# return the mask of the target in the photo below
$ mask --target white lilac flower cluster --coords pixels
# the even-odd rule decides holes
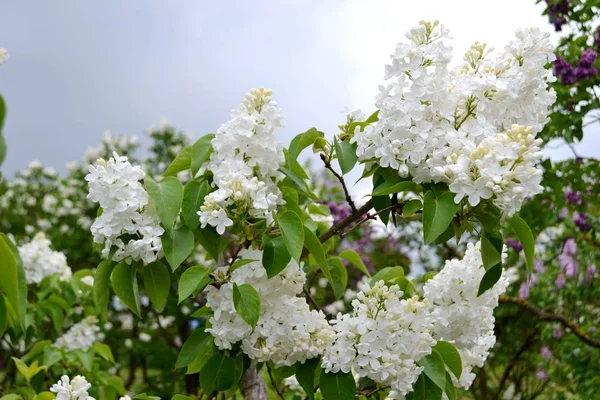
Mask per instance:
[[[164,232],[153,203],[149,201],[149,196],[140,181],[146,175],[139,166],[132,166],[126,156],[120,156],[115,152],[108,162],[102,159],[98,160],[97,166],[89,165],[89,173],[85,178],[89,186],[88,199],[99,204],[102,209],[102,214],[93,222],[91,229],[95,243],[104,243],[103,256],[107,259],[114,245],[116,250],[112,258],[116,262],[124,259],[137,261],[141,260],[146,264],[153,262],[157,259],[162,249],[160,237]],[[123,241],[123,235],[131,236]]]
[[[352,141],[356,142],[358,159],[368,162],[378,162],[380,166],[396,169],[401,176],[411,176],[415,182],[446,182],[455,194],[456,203],[465,198],[474,206],[484,199],[491,199],[507,214],[512,214],[518,209],[525,198],[541,192],[541,171],[535,165],[542,156],[539,147],[541,140],[535,138],[548,120],[549,108],[557,96],[548,84],[556,79],[544,67],[555,58],[548,35],[535,28],[517,31],[516,37],[494,61],[489,56],[491,49],[477,42],[466,53],[462,65],[450,68],[452,48],[445,43],[449,32],[436,22],[432,23],[423,22],[406,34],[411,44],[399,43],[386,68],[385,79],[390,82],[381,86],[375,104],[379,111],[377,123],[362,130],[357,128]]]
[[[50,388],[50,392],[56,393],[56,400],[96,400],[88,394],[88,391],[92,385],[88,383],[85,377],[79,375],[71,380],[67,375],[63,375],[59,381]]]
[[[27,284],[39,284],[44,278],[53,274],[58,274],[61,281],[70,281],[72,274],[71,268],[67,264],[66,256],[61,252],[51,250],[51,241],[46,238],[45,234],[40,232],[35,235],[31,241],[18,247],[18,251],[22,259],[25,272],[26,280]]]
[[[278,275],[269,279],[261,262],[263,251],[253,250],[243,250],[240,255],[245,260],[258,260],[239,267],[230,273],[223,267],[216,270],[213,276],[222,283],[219,288],[211,285],[207,287],[207,304],[215,313],[210,319],[211,327],[206,330],[215,337],[215,344],[221,349],[231,349],[233,344],[241,342],[241,350],[251,358],[261,362],[271,361],[277,366],[289,365],[319,356],[333,343],[336,335],[327,322],[323,313],[310,309],[305,298],[296,296],[302,292],[306,277],[298,264],[293,261]],[[261,301],[261,310],[257,325],[253,328],[244,321],[236,312],[233,301],[233,284],[251,284],[259,293]]]
[[[463,373],[456,385],[468,388],[474,379],[472,368],[483,364],[495,342],[493,309],[497,306],[499,296],[506,288],[509,282],[503,277],[496,285],[481,296],[477,296],[480,281],[484,274],[479,243],[475,245],[470,244],[462,260],[449,260],[440,273],[426,283],[422,301],[415,296],[408,299],[401,299],[403,293],[396,284],[388,288],[381,280],[372,287],[365,283],[360,285],[361,291],[352,303],[353,309],[349,314],[338,314],[332,323],[336,331],[337,338],[333,346],[327,347],[323,356],[323,367],[328,372],[355,372],[361,377],[368,377],[391,388],[390,398],[402,399],[410,391],[423,369],[418,363],[421,358],[431,353],[433,346],[440,340],[453,343],[461,355],[463,364]]]
[[[64,349],[68,351],[71,351],[79,349],[86,351],[97,341],[100,329],[98,325],[98,319],[94,316],[89,316],[73,326],[53,343],[55,347]]]
[[[383,281],[379,281],[372,288],[367,284],[363,284],[357,298],[352,302],[353,310],[350,314],[339,314],[332,322],[338,335],[335,344],[327,349],[323,357],[323,366],[328,373],[342,371],[347,373],[353,370],[361,377],[368,377],[381,384],[389,386],[394,390],[404,394],[409,392],[423,369],[416,362],[429,354],[436,342],[431,335],[432,322],[426,301],[419,301],[417,297],[401,300],[402,292],[396,284],[390,287],[385,286]]]
[[[198,213],[203,229],[207,224],[216,228],[219,234],[223,234],[226,228],[233,225],[232,215],[236,215],[272,219],[271,212],[279,205],[283,204],[281,193],[276,184],[281,176],[277,171],[285,161],[282,145],[275,140],[274,132],[283,126],[283,118],[276,102],[271,99],[271,90],[253,89],[246,97],[239,108],[232,112],[232,118],[219,128],[212,142],[214,152],[210,155],[210,160],[199,172],[210,171],[213,175],[213,186],[217,189],[205,197],[205,201]]]
[[[435,340],[443,340],[453,343],[461,355],[463,366],[463,372],[458,384],[466,389],[470,387],[476,375],[471,372],[474,366],[481,367],[487,358],[490,350],[495,344],[493,309],[498,305],[498,297],[505,291],[509,284],[508,277],[504,274],[494,286],[480,296],[477,295],[480,283],[485,273],[482,264],[482,259],[479,242],[475,245],[469,244],[463,260],[448,260],[444,268],[433,278],[425,283],[424,290],[424,296],[430,303],[432,316],[435,320],[433,334]]]

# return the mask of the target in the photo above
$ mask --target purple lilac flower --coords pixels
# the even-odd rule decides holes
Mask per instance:
[[[507,238],[506,241],[507,246],[511,247],[511,248],[517,252],[519,252],[522,250],[522,246],[520,242],[516,240],[511,238]]]
[[[345,218],[350,215],[350,211],[349,207],[342,206],[338,207],[335,202],[331,201],[327,204],[329,208],[334,221],[333,220],[334,224],[337,223]]]
[[[523,299],[527,299],[529,296],[529,287],[527,283],[526,281],[522,282],[519,291],[519,298]]]
[[[565,193],[565,200],[569,203],[576,205],[581,205],[582,201],[580,196],[579,196],[578,192],[571,190]]]
[[[553,331],[553,336],[555,339],[559,339],[562,338],[563,334],[562,330],[559,328],[555,328]]]
[[[562,271],[560,272],[559,272],[555,281],[555,284],[558,289],[560,289],[564,287],[566,283],[564,275]]]
[[[590,230],[593,226],[592,221],[591,223],[588,219],[589,217],[587,213],[583,213],[575,212],[573,218],[574,223],[578,228],[580,231],[584,233]]]
[[[542,260],[540,259],[535,259],[534,264],[534,270],[538,273],[542,273],[544,270],[544,265]]]
[[[588,283],[592,283],[595,274],[597,269],[595,265],[593,264],[589,264],[591,265],[588,265],[586,273],[586,280]]]
[[[565,267],[565,271],[566,275],[569,279],[573,279],[577,274],[578,270],[578,266],[576,261],[575,260],[571,260]]]
[[[564,220],[569,214],[569,210],[566,208],[562,208],[559,213],[558,215],[558,219],[560,220]]]
[[[552,358],[552,354],[550,350],[547,346],[543,346],[540,351],[540,354],[542,358],[546,360],[550,360]]]
[[[596,327],[594,326],[592,326],[588,328],[588,332],[591,333],[595,333],[596,329]]]
[[[570,85],[576,82],[577,80],[573,66],[566,61],[563,57],[559,56],[558,55],[554,63],[554,73],[560,80],[563,85]]]
[[[563,253],[569,255],[569,256],[573,256],[577,255],[577,246],[575,241],[574,238],[568,238],[565,242],[563,246]]]
[[[535,374],[535,378],[541,381],[547,381],[548,379],[548,375],[545,369],[544,368],[540,368]]]
[[[569,8],[569,0],[563,0],[556,2],[552,3],[553,0],[546,0],[546,2],[549,6],[548,13],[550,22],[554,25],[556,31],[561,31],[563,26],[567,21],[565,15],[568,14]]]
[[[582,54],[578,66],[575,68],[574,73],[577,79],[578,80],[595,77],[598,73],[594,65],[596,61],[597,56],[596,52],[592,49],[586,49]]]

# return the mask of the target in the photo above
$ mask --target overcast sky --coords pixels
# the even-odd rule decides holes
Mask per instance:
[[[331,137],[343,119],[341,112],[345,107],[364,109],[369,115],[373,110],[373,98],[383,77],[384,66],[397,42],[404,39],[404,32],[423,19],[440,19],[451,31],[457,58],[475,40],[484,41],[499,49],[510,40],[516,28],[534,25],[548,31],[552,29],[534,0],[462,0],[380,1],[376,0],[280,1],[191,1],[107,0],[100,2],[62,0],[29,2],[18,0],[1,0],[0,5],[0,46],[9,49],[10,58],[0,69],[0,91],[7,101],[8,115],[4,131],[9,149],[3,169],[9,176],[34,159],[62,171],[68,161],[80,159],[86,148],[99,143],[106,129],[117,135],[143,135],[150,125],[157,125],[162,117],[196,137],[216,130],[252,86],[271,88],[286,117],[287,124],[279,139],[284,145],[296,134],[314,125]],[[597,155],[600,141],[590,139],[586,146],[580,146],[582,154]],[[552,153],[560,157],[571,155],[564,147]]]

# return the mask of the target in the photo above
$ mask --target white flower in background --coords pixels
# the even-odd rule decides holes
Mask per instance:
[[[149,196],[140,182],[144,178],[145,174],[139,166],[132,166],[129,162],[127,157],[121,157],[115,152],[111,158],[107,161],[100,159],[97,166],[89,165],[89,173],[85,178],[89,186],[88,199],[99,204],[102,208],[102,213],[94,222],[91,227],[91,231],[94,237],[94,242],[106,244],[101,254],[107,258],[113,246],[116,246],[116,251],[112,259],[117,262],[124,259],[137,261],[141,260],[146,264],[153,262],[157,259],[162,249],[160,237],[164,232],[155,209],[149,200]],[[124,234],[134,236],[125,242],[121,239]]]
[[[127,395],[120,397],[119,400],[131,400],[131,397],[128,395]]]
[[[239,267],[229,274],[229,280],[223,282],[218,289],[211,285],[206,288],[207,304],[215,313],[210,319],[211,327],[206,330],[215,337],[215,344],[221,349],[231,349],[233,344],[241,342],[241,350],[251,358],[261,362],[271,361],[277,366],[289,365],[319,356],[333,341],[335,336],[333,330],[328,324],[323,313],[310,309],[305,298],[296,296],[302,292],[306,277],[297,263],[293,261],[278,275],[269,280],[261,261],[263,251],[251,250],[243,250],[240,255],[241,259],[258,260]],[[237,313],[233,303],[233,282],[239,285],[247,283],[252,285],[261,297],[261,311],[257,325],[253,330]],[[225,269],[220,272],[225,278],[229,271]]]
[[[94,285],[94,277],[90,275],[83,277],[80,279],[82,283],[88,286],[93,287]]]
[[[412,386],[416,381],[423,369],[416,361],[431,353],[432,346],[436,343],[431,334],[433,320],[429,314],[428,302],[419,301],[417,297],[401,300],[403,293],[396,284],[390,287],[385,286],[383,281],[379,281],[372,288],[366,283],[359,284],[361,291],[352,303],[353,311],[348,314],[340,314],[331,322],[336,330],[337,336],[335,343],[325,349],[322,366],[328,372],[342,371],[346,373],[353,371],[361,377],[368,377],[381,384],[388,385],[395,391],[404,395],[412,390]]]
[[[541,171],[536,165],[541,156],[539,146],[540,140],[535,138],[548,120],[549,108],[556,98],[555,92],[547,84],[555,79],[545,68],[547,63],[554,60],[553,46],[548,39],[549,35],[534,28],[517,31],[516,37],[494,61],[489,56],[491,50],[484,44],[476,43],[466,52],[463,65],[449,69],[452,48],[445,43],[449,32],[437,23],[422,23],[407,34],[410,44],[400,43],[391,57],[392,63],[386,66],[386,84],[381,86],[375,104],[379,111],[377,123],[361,131],[357,127],[352,141],[357,143],[357,154],[362,161],[377,160],[380,166],[396,169],[401,176],[411,176],[415,182],[444,182],[450,184],[450,190],[457,194],[456,201],[466,198],[472,206],[476,205],[483,199],[491,199],[509,215],[519,209],[524,198],[540,193]]]
[[[54,345],[55,347],[64,349],[68,351],[79,349],[86,351],[91,347],[98,338],[100,329],[98,325],[98,319],[94,316],[89,316],[73,326],[65,333],[55,341]]]
[[[0,48],[0,65],[2,65],[8,58],[8,53],[7,49],[3,48]]]
[[[51,242],[46,237],[44,233],[37,233],[30,242],[19,246],[18,250],[23,262],[27,284],[38,284],[46,277],[53,274],[60,274],[60,281],[69,281],[73,273],[67,263],[66,256],[61,252],[51,250]]]
[[[56,400],[95,400],[93,397],[89,396],[88,391],[91,387],[91,384],[87,382],[86,378],[79,375],[71,380],[67,375],[63,375],[59,381],[50,388],[50,392],[56,393]]]
[[[433,328],[433,335],[436,340],[443,340],[454,344],[461,356],[463,365],[463,371],[458,384],[468,390],[476,375],[472,372],[473,366],[481,367],[487,358],[490,350],[495,343],[493,310],[498,304],[498,298],[506,289],[508,285],[508,280],[505,275],[490,289],[481,295],[477,296],[480,283],[485,271],[483,267],[479,241],[476,245],[470,244],[462,260],[455,259],[447,260],[444,268],[433,278],[427,281],[424,287],[424,298],[429,301],[431,314],[434,321]]]
[[[208,195],[198,213],[202,227],[210,225],[216,228],[219,234],[223,234],[226,228],[233,225],[232,216],[238,216],[272,219],[271,212],[283,203],[281,192],[276,185],[282,175],[277,171],[285,161],[282,145],[275,140],[274,132],[283,126],[283,120],[276,102],[271,99],[271,91],[263,89],[252,89],[239,108],[232,112],[232,118],[218,129],[214,138],[211,142],[214,150],[208,162],[198,171],[203,174],[207,169],[213,173],[213,186],[217,189]]]

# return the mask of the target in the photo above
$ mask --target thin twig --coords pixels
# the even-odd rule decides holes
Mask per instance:
[[[315,308],[315,309],[319,310],[321,309],[313,297],[310,293],[309,289],[307,289],[306,286],[303,290],[304,293],[306,297],[309,301]]]
[[[544,321],[558,322],[568,329],[583,342],[595,348],[600,348],[600,340],[591,338],[572,321],[560,315],[549,312],[536,307],[530,304],[524,299],[515,298],[502,295],[499,300],[502,303],[518,305],[538,317],[539,320]]]
[[[280,399],[285,400],[285,399],[279,388],[276,383],[273,377],[271,369],[269,365],[269,363],[266,363],[267,370],[273,387],[275,390],[277,394]]]
[[[357,210],[355,205],[350,195],[345,182],[344,178],[335,171],[331,165],[329,158],[324,154],[320,153],[320,157],[324,164],[326,169],[330,170],[332,173],[338,180],[341,184],[347,201],[352,210],[352,214],[356,214]]]

